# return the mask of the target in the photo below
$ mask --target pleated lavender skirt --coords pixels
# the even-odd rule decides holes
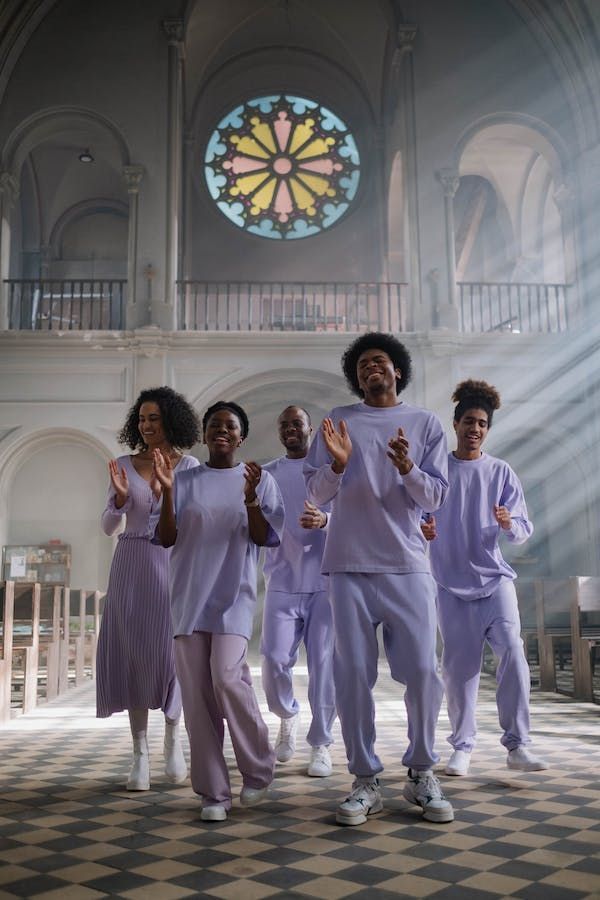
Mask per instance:
[[[181,695],[175,673],[173,640],[167,579],[169,550],[150,543],[149,538],[125,533],[119,537],[112,563],[105,607],[99,637],[97,659],[97,717],[106,717],[116,712],[133,709],[161,709],[171,719],[177,719],[181,712]]]

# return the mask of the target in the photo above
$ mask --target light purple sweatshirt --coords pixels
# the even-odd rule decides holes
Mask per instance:
[[[513,544],[522,544],[533,534],[533,527],[529,519],[520,481],[507,462],[483,453],[477,460],[459,460],[450,452],[448,459],[448,474],[450,485],[447,502],[435,515],[437,536],[430,544],[432,572],[437,582],[447,591],[466,600],[480,599],[491,595],[503,579],[516,579],[516,574],[503,558],[499,546],[500,534]],[[511,530],[503,530],[494,517],[494,505],[504,506],[509,510],[512,521]]]
[[[436,511],[444,501],[447,489],[447,444],[441,424],[433,413],[404,403],[382,408],[359,403],[334,409],[329,416],[337,427],[341,419],[345,420],[354,447],[345,472],[338,476],[331,468],[332,460],[325,446],[321,428],[310,449],[304,467],[309,497],[317,506],[332,501],[332,510],[326,541],[322,571],[326,573],[349,572],[413,573],[430,571],[425,540],[420,529],[421,513]],[[415,465],[407,475],[401,476],[387,456],[389,439],[396,436],[401,426],[409,443],[409,456]]]

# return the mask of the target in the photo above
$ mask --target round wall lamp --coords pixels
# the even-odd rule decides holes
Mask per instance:
[[[79,154],[78,158],[80,162],[85,163],[91,163],[95,161],[88,147]]]

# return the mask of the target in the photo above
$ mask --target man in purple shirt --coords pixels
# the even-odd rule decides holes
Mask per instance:
[[[377,628],[382,625],[384,645],[392,677],[405,685],[409,744],[402,761],[409,769],[403,797],[422,808],[424,819],[435,822],[452,822],[454,815],[431,768],[440,759],[434,748],[435,729],[444,689],[436,669],[436,631],[435,588],[420,527],[421,512],[434,512],[443,502],[448,488],[446,439],[440,422],[432,413],[397,400],[411,376],[411,358],[405,347],[391,335],[370,332],[357,338],[344,353],[342,364],[348,384],[362,402],[332,410],[311,447],[304,468],[310,498],[318,505],[331,501],[332,507],[323,560],[323,572],[329,574],[335,636],[334,675],[337,703],[350,771],[355,777],[351,793],[338,807],[336,817],[339,824],[358,825],[383,808],[377,775],[384,769],[375,751],[375,713],[372,692],[377,676],[378,653]]]

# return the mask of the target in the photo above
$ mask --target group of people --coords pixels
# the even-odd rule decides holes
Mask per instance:
[[[476,705],[483,648],[486,640],[498,656],[497,703],[508,768],[529,771],[547,768],[529,749],[529,671],[523,649],[513,570],[502,557],[498,537],[520,544],[533,533],[519,480],[508,464],[481,450],[500,400],[497,390],[482,381],[463,381],[453,394],[457,449],[449,455],[442,425],[433,413],[398,400],[412,375],[409,351],[394,336],[373,331],[356,338],[343,355],[342,369],[357,403],[332,410],[312,440],[311,416],[301,406],[289,405],[278,417],[278,432],[286,455],[265,465],[238,462],[237,455],[250,430],[247,414],[237,403],[221,401],[208,408],[200,425],[188,401],[166,386],[141,392],[119,437],[133,452],[110,463],[110,488],[102,521],[105,532],[112,535],[127,516],[113,560],[98,648],[98,716],[128,709],[133,741],[133,763],[126,787],[146,791],[150,785],[147,733],[148,709],[160,708],[165,714],[165,774],[176,783],[188,777],[178,731],[182,705],[189,739],[191,785],[201,799],[203,821],[225,820],[233,800],[223,745],[225,720],[242,780],[240,803],[249,807],[266,799],[277,761],[286,763],[295,753],[300,714],[291,679],[301,641],[305,644],[311,719],[306,738],[311,750],[306,774],[317,778],[331,775],[332,724],[338,714],[353,785],[335,812],[338,824],[359,825],[383,808],[378,776],[384,768],[375,750],[374,688],[379,658],[378,627],[393,680],[404,683],[409,742],[402,761],[409,771],[403,794],[430,822],[451,822],[455,814],[434,773],[436,724],[445,688],[453,749],[444,772],[466,776],[476,736]],[[257,568],[262,547],[267,584],[261,638],[262,682],[269,709],[281,719],[274,749],[255,695],[246,657],[256,603]],[[205,464],[185,454],[201,436],[209,454]],[[436,646],[438,624],[443,641],[442,678],[438,675]]]

